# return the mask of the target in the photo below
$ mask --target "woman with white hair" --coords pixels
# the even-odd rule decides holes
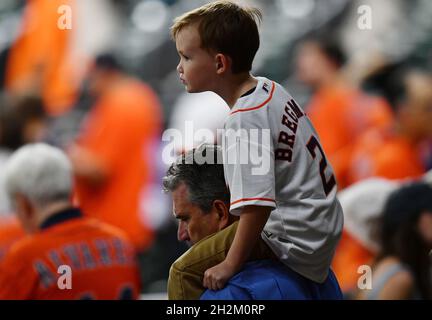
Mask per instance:
[[[71,202],[72,188],[72,169],[70,161],[62,151],[45,144],[31,144],[18,149],[10,158],[5,169],[5,185],[7,193],[22,225],[29,235],[12,246],[0,267],[0,299],[135,299],[139,292],[139,280],[133,247],[122,231],[91,218],[84,217],[79,209],[73,207]]]

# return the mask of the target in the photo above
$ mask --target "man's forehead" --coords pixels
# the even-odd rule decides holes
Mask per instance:
[[[190,204],[189,197],[189,193],[187,185],[184,183],[182,181],[172,193],[173,205],[173,212],[175,215],[177,211],[182,211],[185,206],[189,206]]]
[[[172,213],[175,218],[179,218],[183,216],[184,214],[184,210],[182,206],[178,204],[176,206],[176,202],[174,200],[173,203],[173,208]]]
[[[184,196],[188,196],[189,190],[188,191],[188,187],[184,182],[180,182],[177,186],[173,191],[173,197],[178,198],[183,198]]]

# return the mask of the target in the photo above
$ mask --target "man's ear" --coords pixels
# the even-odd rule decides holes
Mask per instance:
[[[23,218],[28,219],[32,217],[33,215],[33,207],[30,202],[28,198],[20,194],[16,194],[18,195],[15,195],[15,202],[17,210],[18,210],[23,217]]]
[[[218,224],[219,230],[223,229],[229,225],[229,209],[225,203],[223,201],[219,200],[215,200],[213,203],[214,208],[218,216]]]
[[[231,69],[232,61],[232,59],[226,55],[221,53],[217,54],[216,53],[215,59],[216,69],[216,73],[220,75],[226,72]]]
[[[15,210],[17,217],[21,224],[24,230],[29,233],[33,233],[33,222],[35,213],[34,208],[28,198],[20,194],[16,194],[14,197],[14,202]]]

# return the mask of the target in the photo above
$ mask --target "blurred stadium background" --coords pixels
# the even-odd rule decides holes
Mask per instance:
[[[141,250],[140,258],[143,282],[143,298],[164,298],[169,266],[188,246],[177,242],[176,221],[172,218],[170,197],[161,192],[161,178],[168,165],[162,161],[161,151],[164,146],[161,136],[163,131],[169,128],[183,129],[184,120],[193,121],[195,128],[222,129],[225,110],[222,102],[212,95],[205,95],[195,98],[185,93],[176,70],[178,59],[175,45],[170,38],[169,28],[175,17],[209,1],[193,0],[1,0],[0,5],[0,85],[1,89],[0,118],[0,165],[0,180],[2,166],[12,151],[24,143],[42,140],[67,150],[79,136],[83,123],[97,101],[92,92],[91,75],[96,57],[106,53],[117,60],[124,73],[140,79],[151,87],[158,97],[161,117],[158,126],[159,132],[145,161],[152,174],[146,181],[145,191],[140,194],[140,212],[147,229],[151,230],[151,238]],[[414,68],[430,73],[432,69],[432,2],[427,0],[252,0],[242,2],[261,8],[264,16],[260,29],[261,45],[253,66],[253,74],[267,77],[281,83],[304,108],[308,106],[316,90],[299,78],[298,71],[299,47],[305,40],[315,36],[338,43],[345,53],[347,61],[338,72],[344,75],[345,81],[367,95],[381,97],[392,108],[397,86],[393,81],[398,79],[401,68]],[[70,5],[72,16],[72,29],[60,30],[57,25],[59,17],[64,13],[57,10],[62,5]],[[10,221],[11,209],[3,198],[0,184],[0,214],[5,231]],[[430,136],[424,143],[421,157],[425,172],[432,166]],[[363,13],[358,11],[363,5],[371,9],[372,24],[369,30],[358,26]],[[17,117],[8,117],[10,109],[16,106],[36,109],[26,116],[22,109]],[[22,134],[20,141],[6,141],[6,130]],[[3,245],[0,257],[6,254],[11,237]],[[345,288],[348,292],[353,279],[344,280],[347,284]],[[38,102],[29,103],[28,96],[39,98]],[[44,111],[39,115],[35,105],[39,103]],[[16,128],[8,128],[17,120]],[[187,148],[200,141],[191,141]],[[27,97],[24,103],[20,103],[22,97]]]

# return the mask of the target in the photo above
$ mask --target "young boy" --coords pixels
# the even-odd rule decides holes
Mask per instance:
[[[203,6],[177,18],[171,30],[181,60],[177,68],[181,80],[188,92],[213,91],[224,99],[232,110],[225,124],[225,130],[239,132],[236,139],[226,139],[223,146],[225,178],[231,193],[230,213],[240,217],[237,229],[231,229],[235,234],[228,252],[221,260],[211,259],[203,276],[196,270],[189,272],[183,281],[193,275],[203,277],[203,287],[215,290],[221,289],[230,278],[241,269],[257,242],[261,237],[281,261],[297,273],[315,282],[322,283],[326,279],[334,251],[342,230],[343,218],[341,207],[336,198],[336,184],[332,169],[327,162],[316,133],[309,119],[289,94],[278,84],[263,77],[253,77],[250,73],[252,62],[259,45],[257,22],[261,20],[260,10],[253,8],[244,8],[227,1],[218,1]],[[249,161],[239,161],[240,155],[244,156],[246,150],[261,150],[264,161],[268,159],[268,170],[264,173],[255,171],[258,155],[249,155]],[[183,271],[172,265],[168,288],[169,298],[186,298],[170,293],[170,286],[183,286],[178,276],[171,273]],[[197,244],[203,246],[207,242],[218,242],[217,237],[211,237]],[[261,134],[262,139],[253,139],[253,130]],[[216,253],[209,249],[207,255],[214,258]],[[207,257],[200,257],[201,262]]]

